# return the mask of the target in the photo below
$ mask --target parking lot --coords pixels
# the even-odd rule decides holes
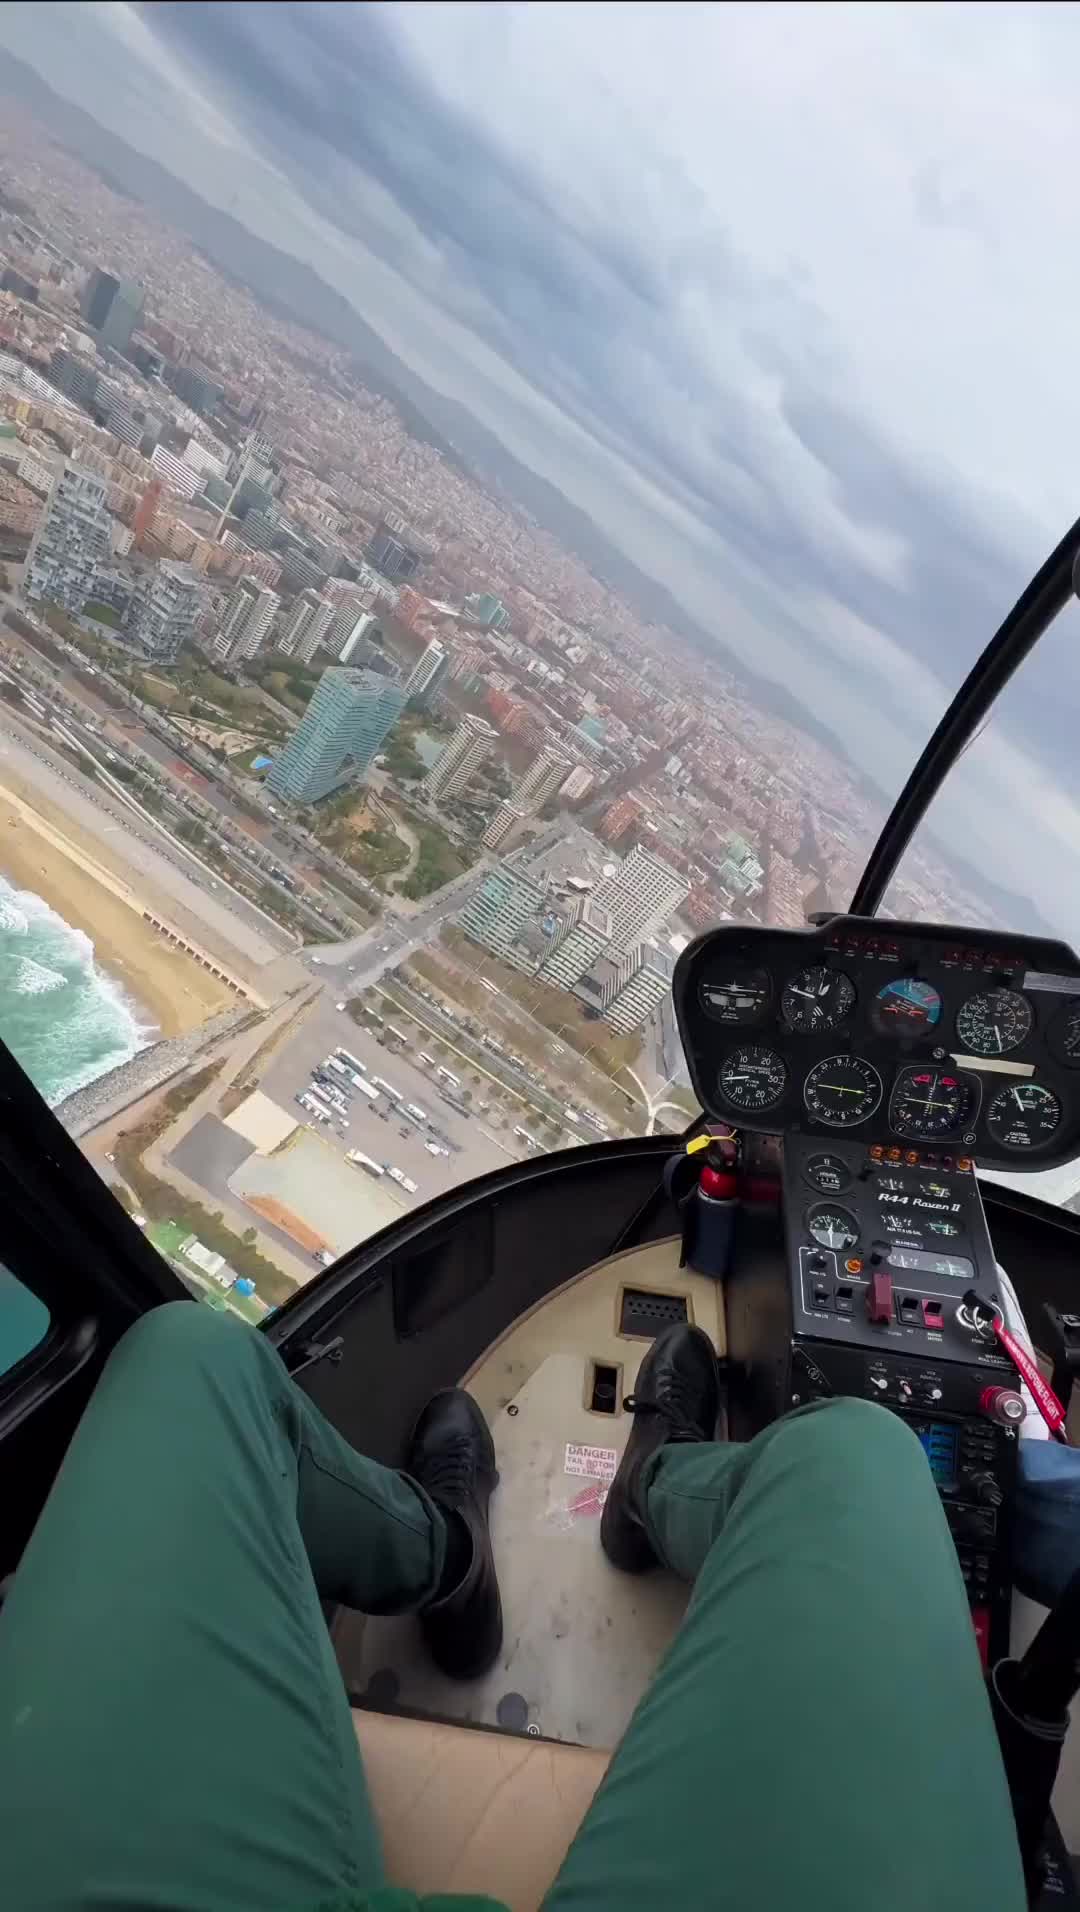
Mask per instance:
[[[394,1055],[326,998],[302,1022],[296,1034],[265,1069],[260,1087],[300,1123],[314,1122],[310,1113],[297,1105],[295,1097],[309,1089],[315,1070],[341,1045],[365,1066],[363,1073],[386,1082],[400,1103],[407,1102],[422,1110],[429,1121],[423,1125],[394,1110],[385,1091],[374,1104],[345,1080],[337,1079],[349,1098],[344,1133],[338,1122],[316,1124],[319,1134],[345,1152],[355,1148],[384,1167],[392,1166],[417,1185],[414,1193],[397,1189],[410,1208],[521,1156],[519,1144],[489,1128],[482,1113],[475,1110],[464,1116],[442,1100],[433,1073],[405,1055]],[[450,1147],[449,1156],[430,1154],[424,1142]]]

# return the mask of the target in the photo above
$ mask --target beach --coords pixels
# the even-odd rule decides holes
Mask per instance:
[[[95,874],[93,857],[48,812],[56,807],[42,803],[42,814],[11,790],[0,785],[0,872],[15,888],[36,893],[73,928],[83,931],[93,944],[98,968],[120,985],[145,1018],[165,1036],[181,1035],[201,1025],[211,1014],[235,1000],[227,988],[183,951],[175,948],[142,919],[136,893],[102,865],[102,875]]]

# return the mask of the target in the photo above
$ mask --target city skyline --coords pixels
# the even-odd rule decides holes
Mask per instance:
[[[953,686],[1061,526],[1067,496],[1056,504],[1048,495],[1048,473],[1035,468],[1028,452],[1025,476],[1033,479],[1020,501],[992,500],[985,476],[992,470],[1006,477],[1009,467],[981,454],[985,418],[970,433],[970,467],[964,486],[946,486],[939,457],[921,465],[910,444],[900,450],[880,430],[807,392],[805,404],[792,384],[784,431],[794,433],[807,472],[817,472],[818,493],[812,498],[791,466],[786,489],[771,485],[774,534],[778,525],[804,534],[809,513],[816,532],[840,539],[823,572],[819,555],[807,569],[805,544],[790,545],[781,564],[770,567],[771,613],[763,626],[760,599],[760,565],[766,546],[758,539],[758,575],[750,600],[738,596],[746,581],[747,552],[732,551],[732,496],[713,495],[709,543],[714,557],[725,556],[726,572],[709,589],[713,615],[707,622],[755,671],[776,657],[778,642],[787,663],[768,672],[802,697],[808,720],[827,722],[868,773],[877,776],[892,795]],[[1056,901],[1057,861],[1080,846],[1080,822],[1071,798],[1060,791],[1060,777],[1073,729],[1075,685],[1060,686],[1048,664],[1049,646],[1037,653],[1007,706],[1008,731],[999,726],[980,742],[946,791],[932,818],[937,838],[1009,888],[1032,889],[1044,915]],[[185,36],[221,30],[221,23],[178,10],[156,10],[152,20],[122,10],[108,25],[110,50],[117,52],[123,129],[212,198],[208,176],[198,177],[195,159],[179,163],[178,150],[168,146],[168,131],[182,111],[204,116],[210,149],[224,141],[231,155],[232,213],[246,217],[256,232],[265,205],[265,160],[248,111],[224,86],[225,65]],[[456,53],[446,44],[450,29],[410,23],[404,10],[339,10],[338,35],[363,32],[367,85],[382,89],[383,105],[407,93],[424,128],[425,154],[444,136],[450,111],[431,91],[431,62],[443,56],[445,88],[451,77],[460,94],[467,57],[483,71],[465,19],[450,11],[460,43]],[[950,264],[969,272],[972,232],[979,238],[979,194],[952,188],[942,166],[911,164],[911,206],[904,210],[905,239],[950,248]],[[282,8],[269,31],[266,47],[249,61],[231,61],[234,73],[241,64],[271,90],[271,110],[262,129],[263,141],[289,121],[277,49],[281,33],[314,33],[320,75],[325,67],[325,34],[331,30],[317,9],[304,10],[303,21]],[[92,108],[73,63],[78,49],[85,67],[103,23],[73,18],[71,45],[45,52],[30,21],[5,27],[9,45],[50,71],[52,82]],[[276,202],[275,241],[288,229],[299,233],[301,212],[309,235],[317,214],[309,172],[294,168],[290,192]],[[575,440],[577,482],[568,485],[565,458],[555,480],[586,509],[596,503],[594,446]],[[956,52],[940,28],[921,41],[914,26],[895,27],[909,62],[926,67],[932,47],[946,63]],[[811,316],[818,327],[818,356],[828,363],[829,333],[797,276],[783,283],[782,311]],[[1029,32],[1040,81],[1052,89],[1055,77],[1053,31],[1044,23]],[[637,486],[637,517],[626,517],[622,529],[623,548],[628,527],[637,563],[655,545],[655,523],[646,537]],[[693,552],[665,525],[665,549],[684,553],[676,582],[700,576],[701,539]],[[428,363],[419,369],[401,297],[395,306],[395,342],[423,376],[433,370],[428,339]],[[147,122],[133,75],[152,71],[160,97],[153,127]],[[760,49],[742,15],[734,44],[748,65]],[[341,187],[358,182],[358,163],[340,153],[332,170]],[[259,9],[231,10],[228,32],[248,36]],[[796,34],[786,52],[792,80],[810,52]],[[1016,192],[1003,194],[1011,241],[1020,244]],[[596,55],[594,14],[583,8],[583,54]],[[862,581],[854,592],[848,569],[853,523]],[[507,425],[522,422],[526,395],[500,408]],[[536,38],[537,22],[528,13],[514,15],[514,33]],[[782,379],[791,372],[778,340],[771,345],[773,372]],[[372,233],[349,234],[357,259],[370,252]],[[454,125],[469,127],[468,99],[453,104]],[[872,34],[856,41],[857,56],[869,65],[873,51]],[[741,297],[761,283],[744,272],[734,280]],[[372,292],[386,290],[388,267],[370,276]],[[526,440],[504,433],[511,453],[520,458]],[[1001,72],[1000,43],[992,39],[987,59]],[[507,137],[500,114],[498,158],[505,162]],[[687,499],[685,475],[670,494],[667,511],[681,494]],[[368,146],[378,142],[381,114],[373,115]],[[842,599],[830,600],[830,578],[845,584]],[[293,144],[286,138],[277,155],[293,164]],[[967,443],[963,438],[949,444],[949,458],[954,462]],[[625,473],[611,495],[626,504]],[[797,617],[791,589],[798,583],[804,602]],[[385,326],[386,313],[371,307],[366,316]],[[934,415],[935,423],[942,406],[923,405],[919,416]],[[647,289],[643,279],[626,314],[638,311],[634,298]],[[429,31],[434,37],[425,49],[416,36]],[[992,259],[979,254],[979,271],[989,270]],[[895,173],[900,148],[886,154]],[[946,364],[960,364],[956,352],[944,355]],[[979,164],[988,165],[984,143],[979,148]],[[886,526],[884,541],[876,534],[877,521]],[[1046,165],[1040,148],[1031,165]],[[955,260],[957,246],[965,247],[964,262]],[[934,360],[914,361],[933,372]],[[349,45],[338,46],[342,58],[350,57]],[[368,165],[381,155],[365,150]],[[555,213],[550,192],[542,202]],[[880,384],[875,399],[890,397]],[[489,59],[494,45],[479,50]]]

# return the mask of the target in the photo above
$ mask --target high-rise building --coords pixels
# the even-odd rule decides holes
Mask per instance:
[[[292,803],[315,802],[367,770],[405,706],[404,686],[373,671],[331,667],[324,671],[297,729],[267,773],[268,788]]]
[[[335,613],[333,604],[313,590],[304,590],[282,616],[277,636],[277,648],[286,655],[293,655],[303,662],[309,662],[322,642],[334,619]]]
[[[538,973],[541,979],[566,989],[572,989],[586,972],[598,961],[610,944],[612,931],[610,912],[600,906],[589,896],[575,901],[556,933]]]
[[[163,486],[162,479],[151,479],[138,504],[133,521],[133,540],[136,547],[141,549],[152,530],[158,513]]]
[[[509,801],[504,801],[499,805],[491,819],[481,839],[484,847],[493,851],[500,850],[515,828],[526,820],[526,813]]]
[[[539,916],[545,894],[541,885],[504,863],[500,868],[490,872],[463,910],[459,919],[460,926],[471,939],[517,967],[535,969],[535,961],[530,957],[523,959],[516,947],[519,936],[529,922]]]
[[[49,599],[77,615],[92,594],[95,573],[111,556],[111,518],[106,506],[107,485],[99,475],[68,460],[51,485],[42,516],[28,549],[23,589],[28,597]]]
[[[348,601],[335,611],[325,647],[343,664],[348,662],[358,645],[375,629],[377,622],[375,615],[368,608],[358,606],[355,601]]]
[[[101,269],[94,269],[88,279],[81,299],[81,313],[87,324],[104,343],[123,353],[129,348],[132,333],[141,318],[144,300],[143,288],[130,281],[122,280]]]
[[[670,951],[650,942],[644,942],[631,949],[617,964],[615,973],[604,988],[601,1000],[603,1017],[618,1032],[627,1033],[641,1026],[670,994],[674,959]]]
[[[263,646],[281,600],[275,592],[250,575],[240,578],[230,593],[224,609],[219,627],[212,641],[213,652],[224,660],[238,660],[253,656]]]
[[[464,599],[463,610],[466,616],[490,629],[503,632],[510,623],[510,613],[499,597],[489,593],[470,594]]]
[[[384,578],[400,581],[412,578],[430,553],[430,547],[406,523],[396,512],[385,512],[364,554],[368,560]]]
[[[450,660],[449,655],[440,640],[432,639],[427,645],[406,681],[406,693],[409,702],[419,707],[428,704],[437,688],[449,671]]]
[[[126,626],[128,635],[154,662],[173,663],[183,644],[193,639],[197,620],[203,608],[205,587],[204,579],[187,564],[165,561],[144,571],[136,581]]]
[[[62,347],[58,347],[51,353],[48,379],[66,396],[88,411],[96,400],[99,384],[99,374],[94,364]]]
[[[512,792],[510,800],[515,806],[527,813],[539,810],[561,785],[570,767],[570,760],[554,748],[546,747],[536,757]]]
[[[434,797],[449,797],[464,788],[475,771],[490,753],[499,734],[485,720],[468,713],[457,727],[442,753],[423,781],[423,788]]]
[[[611,912],[613,941],[623,948],[650,935],[688,894],[689,881],[640,843],[623,861],[617,871],[599,884],[594,894],[594,902]]]
[[[574,765],[558,793],[566,802],[576,802],[584,798],[592,788],[595,780],[593,772],[580,765]]]

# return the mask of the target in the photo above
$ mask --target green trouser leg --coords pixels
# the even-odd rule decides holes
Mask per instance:
[[[1010,1806],[958,1566],[922,1449],[900,1419],[873,1405],[845,1398],[787,1416],[745,1446],[672,1446],[651,1462],[646,1512],[654,1544],[669,1566],[697,1583],[683,1626],[638,1708],[547,1902],[548,1912],[698,1912],[970,1912],[1022,1912],[1026,1902]]]
[[[169,1908],[169,1912],[292,1912],[359,1899],[382,1884],[381,1861],[346,1698],[319,1604],[320,1594],[372,1613],[413,1609],[438,1586],[445,1547],[443,1519],[417,1486],[353,1452],[291,1382],[277,1354],[257,1332],[195,1303],[176,1303],[144,1316],[113,1353],[80,1425],[0,1615],[0,1905],[18,1912],[75,1912],[75,1908]]]

